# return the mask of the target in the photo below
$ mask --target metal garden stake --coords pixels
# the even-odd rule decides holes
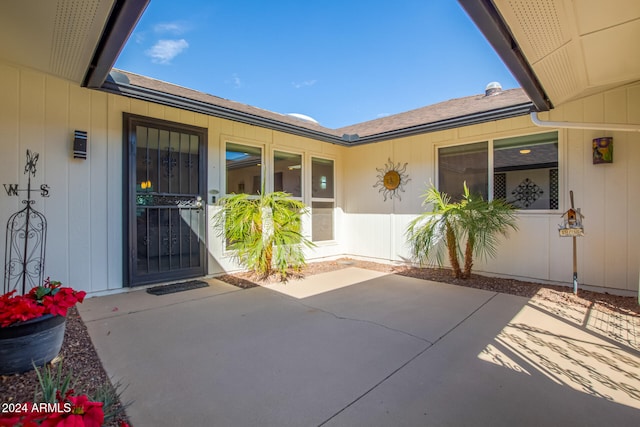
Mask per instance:
[[[574,202],[573,191],[570,189],[570,196],[571,208],[562,215],[564,219],[564,223],[559,226],[559,233],[560,237],[572,237],[573,242],[573,286],[574,294],[577,294],[578,283],[577,262],[577,248],[576,237],[584,236],[584,229],[582,225],[582,220],[584,217],[581,213],[580,208],[574,209]]]

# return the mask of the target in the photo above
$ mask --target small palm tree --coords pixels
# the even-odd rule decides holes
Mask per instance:
[[[405,234],[409,243],[412,257],[422,265],[435,261],[441,266],[444,262],[444,254],[446,249],[454,277],[461,277],[461,272],[458,257],[458,249],[457,242],[458,236],[461,232],[460,224],[460,206],[456,203],[450,203],[450,197],[445,193],[441,193],[432,185],[424,195],[423,206],[431,204],[434,210],[425,212],[413,220],[409,225]]]
[[[443,264],[444,253],[446,248],[454,277],[465,279],[470,277],[474,256],[484,258],[495,257],[500,236],[506,236],[509,229],[517,230],[515,210],[511,205],[501,200],[486,201],[479,195],[471,195],[465,181],[463,197],[460,202],[451,203],[449,195],[439,192],[432,184],[424,196],[423,206],[429,204],[433,205],[433,210],[420,215],[409,224],[406,233],[410,246],[412,258],[422,265],[435,260],[439,266]],[[459,255],[463,256],[464,268],[462,269],[459,260]],[[464,255],[461,250],[463,239],[465,242]]]
[[[301,218],[307,208],[302,202],[292,199],[290,194],[282,192],[261,193],[258,198],[243,194],[233,194],[222,198],[218,203],[222,208],[214,215],[214,224],[228,243],[227,248],[233,252],[237,261],[263,278],[270,276],[276,270],[285,280],[288,269],[300,270],[305,264],[304,247],[314,247],[313,243],[301,234]]]

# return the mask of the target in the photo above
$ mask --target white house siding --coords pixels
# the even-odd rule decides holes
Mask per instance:
[[[576,206],[581,208],[584,215],[585,237],[578,238],[578,270],[580,283],[585,286],[614,289],[626,293],[638,293],[640,253],[638,246],[640,230],[639,215],[640,201],[636,194],[640,188],[640,133],[558,129],[560,142],[559,153],[560,175],[560,208],[557,212],[543,211],[533,212],[521,211],[518,218],[519,232],[514,232],[500,245],[498,256],[487,262],[477,260],[474,271],[521,278],[570,284],[572,279],[572,243],[570,238],[559,238],[557,228],[561,221],[560,214],[570,207],[569,190],[573,190]],[[403,235],[406,224],[422,210],[420,196],[431,182],[436,182],[436,146],[474,142],[553,130],[534,126],[528,117],[515,118],[350,148],[344,155],[345,181],[345,239],[349,253],[358,256],[400,261],[409,256]],[[640,83],[572,102],[539,117],[544,120],[601,123],[640,124]],[[400,194],[402,200],[395,198],[383,202],[383,194],[373,187],[377,180],[377,168],[383,168],[390,158],[395,164],[408,162],[407,173],[411,180]],[[592,138],[612,135],[614,142],[614,160],[612,164],[592,165]]]
[[[343,196],[341,154],[346,149],[334,145],[156,104],[78,87],[70,82],[12,64],[0,62],[0,92],[3,96],[0,108],[0,184],[20,184],[20,188],[26,188],[27,177],[23,173],[27,148],[40,154],[34,184],[48,183],[51,197],[44,199],[34,194],[35,208],[46,216],[48,223],[45,275],[81,290],[96,294],[114,291],[123,288],[122,156],[123,112],[208,128],[208,190],[224,191],[224,144],[228,141],[261,146],[266,159],[270,158],[275,150],[303,153],[304,167],[305,202],[310,203],[311,156],[334,159],[336,178],[336,200],[335,241],[320,243],[317,249],[309,254],[309,258],[335,257],[344,253],[346,248],[341,244],[342,224],[340,204]],[[207,238],[209,274],[240,269],[223,253],[222,240],[210,229]],[[4,228],[10,215],[22,208],[23,197],[8,197],[3,187],[0,196],[0,225]],[[88,158],[84,160],[72,159],[73,130],[88,131]],[[267,179],[271,181],[271,163],[267,160]],[[215,206],[208,205],[208,219],[212,217]],[[0,245],[0,258],[4,264],[4,245]]]
[[[31,184],[49,184],[51,197],[45,199],[34,193],[35,208],[44,214],[48,223],[45,275],[91,293],[121,287],[121,247],[114,245],[121,234],[121,203],[113,203],[112,194],[120,194],[121,158],[121,125],[109,120],[108,111],[112,107],[107,94],[82,89],[63,80],[0,62],[0,91],[3,95],[0,111],[0,181],[4,184],[17,184],[26,189],[27,177],[24,173],[27,149],[39,153],[36,175]],[[0,221],[4,230],[9,216],[25,206],[20,202],[27,196],[9,197],[4,190],[0,196]],[[72,159],[73,131],[77,129],[89,132],[89,156],[87,160]],[[4,265],[5,246],[1,245],[0,255]]]
[[[130,113],[208,128],[208,190],[224,191],[224,144],[228,141],[259,146],[268,160],[275,150],[302,154],[305,167],[303,181],[306,203],[310,202],[311,156],[335,160],[336,188],[335,241],[321,243],[309,255],[310,260],[347,255],[402,262],[408,254],[403,233],[408,222],[422,211],[420,196],[436,175],[435,146],[479,141],[545,131],[532,125],[528,117],[523,117],[348,148],[164,106],[81,88],[66,81],[0,61],[0,151],[0,183],[26,185],[24,166],[26,149],[41,153],[34,182],[50,185],[50,197],[45,199],[35,194],[36,208],[47,216],[48,232],[45,275],[91,293],[110,292],[122,288],[122,112]],[[640,255],[638,247],[640,202],[636,194],[640,186],[640,132],[560,130],[560,210],[556,213],[521,212],[518,231],[500,246],[499,257],[486,263],[478,262],[475,271],[569,284],[571,280],[571,239],[558,238],[559,214],[569,207],[568,192],[574,190],[576,203],[584,212],[586,236],[578,239],[579,282],[587,285],[637,292]],[[542,115],[541,119],[584,122],[640,123],[640,83],[579,100]],[[390,159],[395,164],[409,163],[406,172],[411,180],[398,195],[385,201],[376,184],[379,167],[383,169]],[[221,239],[210,229],[207,237],[209,274],[238,269],[223,252]],[[603,136],[614,137],[614,164],[592,165],[591,139]],[[89,132],[88,159],[72,159],[71,147],[75,129]],[[4,191],[0,195],[0,224],[4,227],[10,215],[22,208],[21,197],[8,197]],[[271,181],[271,160],[266,161],[267,179]],[[4,261],[4,245],[0,245],[0,259]],[[209,219],[216,207],[208,206]]]

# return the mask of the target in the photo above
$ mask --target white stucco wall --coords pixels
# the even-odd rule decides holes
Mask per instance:
[[[560,207],[558,211],[520,211],[518,223],[520,229],[501,244],[497,258],[485,262],[476,261],[474,271],[542,281],[570,283],[572,279],[572,239],[558,237],[557,225],[561,223],[560,215],[570,207],[569,190],[573,190],[576,206],[581,208],[584,215],[585,237],[578,239],[578,271],[580,285],[614,289],[629,293],[637,293],[640,252],[638,246],[640,227],[638,220],[639,199],[634,194],[640,186],[640,133],[557,129],[559,133]],[[527,116],[351,148],[345,154],[345,235],[349,254],[401,261],[409,255],[403,236],[407,223],[421,211],[420,198],[430,182],[436,182],[436,148],[441,145],[468,143],[553,130],[534,126]],[[546,120],[602,123],[640,124],[640,83],[572,102],[540,117]],[[400,194],[402,199],[383,200],[383,196],[373,186],[376,182],[377,168],[383,168],[389,157],[395,164],[408,162],[407,173],[411,180]],[[612,135],[614,142],[614,163],[592,165],[592,138]]]

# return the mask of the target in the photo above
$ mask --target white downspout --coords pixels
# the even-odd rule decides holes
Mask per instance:
[[[582,129],[591,130],[600,130],[638,132],[640,132],[640,124],[620,124],[598,123],[565,122],[561,121],[544,121],[538,118],[538,112],[531,112],[530,115],[531,121],[537,126],[541,127],[564,128]]]

